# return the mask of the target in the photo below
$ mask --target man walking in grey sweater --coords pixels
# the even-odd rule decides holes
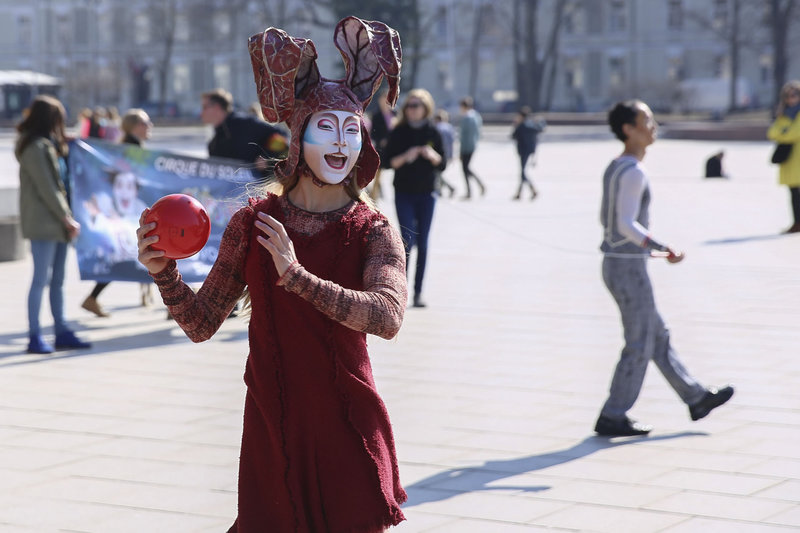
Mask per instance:
[[[624,152],[611,162],[604,175],[601,220],[604,230],[604,239],[601,245],[604,256],[602,269],[604,282],[619,307],[624,333],[625,344],[613,375],[609,394],[595,426],[595,433],[604,436],[624,436],[645,435],[652,430],[651,426],[638,423],[626,416],[640,393],[648,363],[652,360],[684,403],[688,406],[691,419],[698,420],[729,400],[733,394],[733,387],[706,388],[690,375],[671,345],[669,331],[656,308],[653,291],[646,267],[648,256],[663,256],[671,263],[679,263],[684,257],[683,253],[656,240],[649,231],[650,188],[642,162],[647,147],[655,141],[657,125],[648,106],[640,100],[620,102],[609,112],[608,121],[612,131],[624,144]]]

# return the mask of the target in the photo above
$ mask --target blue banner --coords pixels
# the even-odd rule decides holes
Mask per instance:
[[[167,194],[180,193],[191,195],[203,204],[211,219],[211,235],[205,247],[195,256],[177,261],[183,278],[186,282],[198,282],[204,279],[216,259],[222,235],[231,215],[244,204],[248,189],[257,179],[254,173],[237,161],[222,159],[202,159],[162,151],[148,150],[129,144],[114,144],[94,139],[70,142],[69,165],[71,188],[70,195],[75,219],[82,225],[80,235],[75,243],[81,280],[149,282],[151,278],[138,259],[136,231],[142,210]]]

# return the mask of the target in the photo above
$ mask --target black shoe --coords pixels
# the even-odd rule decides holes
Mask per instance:
[[[715,408],[720,406],[727,402],[732,396],[734,392],[734,388],[729,385],[719,389],[715,388],[710,388],[703,397],[702,399],[689,407],[690,415],[692,420],[696,421],[705,417]]]
[[[418,308],[425,308],[427,305],[419,295],[415,295],[413,299],[413,307]]]
[[[636,436],[647,435],[653,428],[649,425],[641,424],[626,417],[619,420],[615,420],[601,415],[598,419],[594,430],[598,435],[611,437],[618,436]]]

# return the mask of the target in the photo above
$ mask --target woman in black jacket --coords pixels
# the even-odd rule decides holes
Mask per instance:
[[[427,256],[427,247],[436,199],[436,185],[438,174],[445,169],[446,163],[441,136],[431,119],[435,108],[433,99],[429,92],[423,89],[413,89],[409,93],[402,107],[400,120],[391,133],[383,154],[384,164],[394,169],[395,204],[406,253],[406,264],[407,272],[411,248],[416,245],[417,251],[413,303],[414,307],[426,307],[421,295]]]

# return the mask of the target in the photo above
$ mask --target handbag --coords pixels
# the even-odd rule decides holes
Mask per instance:
[[[792,150],[793,144],[777,144],[771,158],[771,163],[777,164],[781,164],[786,161],[789,157]]]

